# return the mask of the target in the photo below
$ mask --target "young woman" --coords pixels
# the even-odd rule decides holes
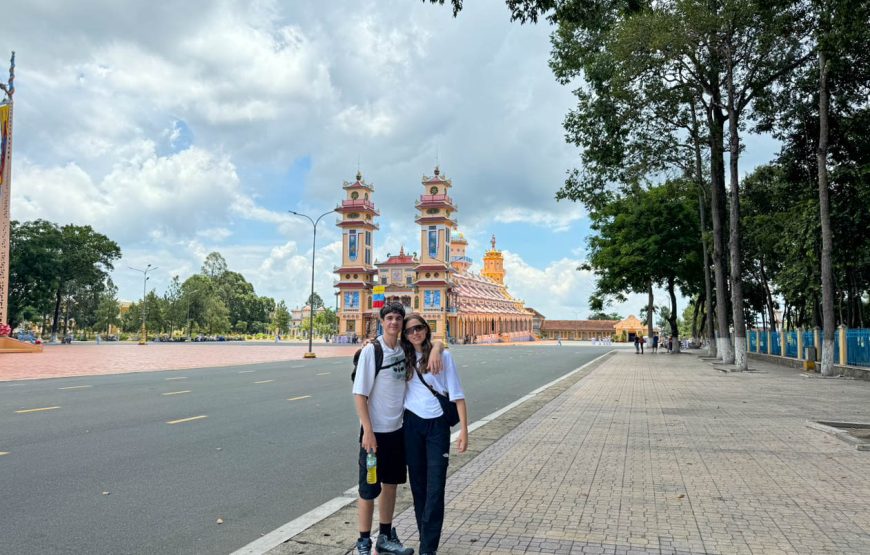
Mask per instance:
[[[468,435],[467,411],[462,386],[451,353],[445,349],[442,354],[443,370],[437,375],[427,372],[427,364],[432,347],[430,326],[421,315],[414,313],[406,316],[402,340],[407,368],[408,385],[405,392],[404,417],[405,450],[420,542],[420,555],[435,555],[440,541],[444,516],[444,502],[446,478],[449,456],[450,429],[438,399],[426,384],[456,403],[460,419],[460,434],[457,444],[457,451],[461,453],[467,449]]]

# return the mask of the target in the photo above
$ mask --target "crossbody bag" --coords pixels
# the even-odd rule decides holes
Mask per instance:
[[[460,422],[458,410],[456,402],[450,400],[446,395],[442,394],[437,391],[423,379],[423,377],[418,368],[414,368],[420,380],[438,400],[449,427],[453,427]]]

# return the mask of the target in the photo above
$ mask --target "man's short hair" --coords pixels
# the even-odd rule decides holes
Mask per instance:
[[[403,304],[398,302],[391,302],[385,304],[380,310],[379,312],[381,320],[385,319],[386,316],[391,313],[398,313],[404,320],[405,314],[405,309]]]

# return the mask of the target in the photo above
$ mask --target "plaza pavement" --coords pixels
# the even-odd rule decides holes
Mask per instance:
[[[623,351],[614,354],[552,395],[550,400],[519,416],[511,431],[501,434],[496,423],[523,408],[523,404],[470,434],[470,451],[486,448],[473,455],[452,455],[451,465],[462,466],[448,477],[446,517],[440,555],[547,553],[574,554],[687,554],[870,553],[870,453],[805,425],[807,420],[870,422],[870,382],[804,376],[800,371],[752,361],[753,373],[721,373],[694,354],[641,356]],[[354,503],[269,553],[349,553],[355,526]],[[399,534],[408,546],[418,546],[413,509],[405,507],[395,519]],[[407,507],[409,496],[404,485],[399,500]]]
[[[106,343],[98,345],[92,343],[65,345],[46,345],[42,353],[17,353],[0,356],[0,381],[114,374],[137,372],[172,370],[300,360],[307,350],[307,345],[276,343],[250,343],[154,344]],[[314,348],[319,358],[351,356],[360,345],[325,345],[321,343]]]

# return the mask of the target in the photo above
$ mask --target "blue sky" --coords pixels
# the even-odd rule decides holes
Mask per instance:
[[[161,294],[173,275],[190,276],[210,251],[221,251],[232,269],[243,273],[259,292],[298,306],[307,296],[310,276],[311,224],[288,214],[289,209],[316,216],[340,203],[342,181],[352,179],[358,168],[376,186],[375,201],[382,213],[375,251],[380,260],[403,245],[410,251],[419,250],[414,208],[422,176],[431,174],[437,159],[444,174],[453,179],[460,229],[469,240],[469,254],[478,264],[493,232],[505,257],[510,292],[553,319],[585,317],[593,277],[578,271],[589,226],[580,205],[553,200],[567,170],[577,165],[577,150],[563,142],[562,119],[575,103],[568,87],[558,86],[549,70],[549,27],[512,24],[503,2],[468,3],[457,20],[446,7],[402,0],[314,2],[206,0],[160,5],[137,0],[43,1],[24,3],[4,16],[0,51],[18,51],[12,214],[18,220],[41,218],[60,223],[89,224],[119,242],[125,255],[112,275],[122,299],[137,300],[141,294],[141,276],[127,267],[159,266],[150,284]],[[318,229],[316,289],[325,298],[332,298],[332,267],[340,262],[339,233],[329,215]],[[743,170],[770,159],[777,146],[766,138],[748,137]],[[618,311],[635,314],[643,301],[633,299]]]

